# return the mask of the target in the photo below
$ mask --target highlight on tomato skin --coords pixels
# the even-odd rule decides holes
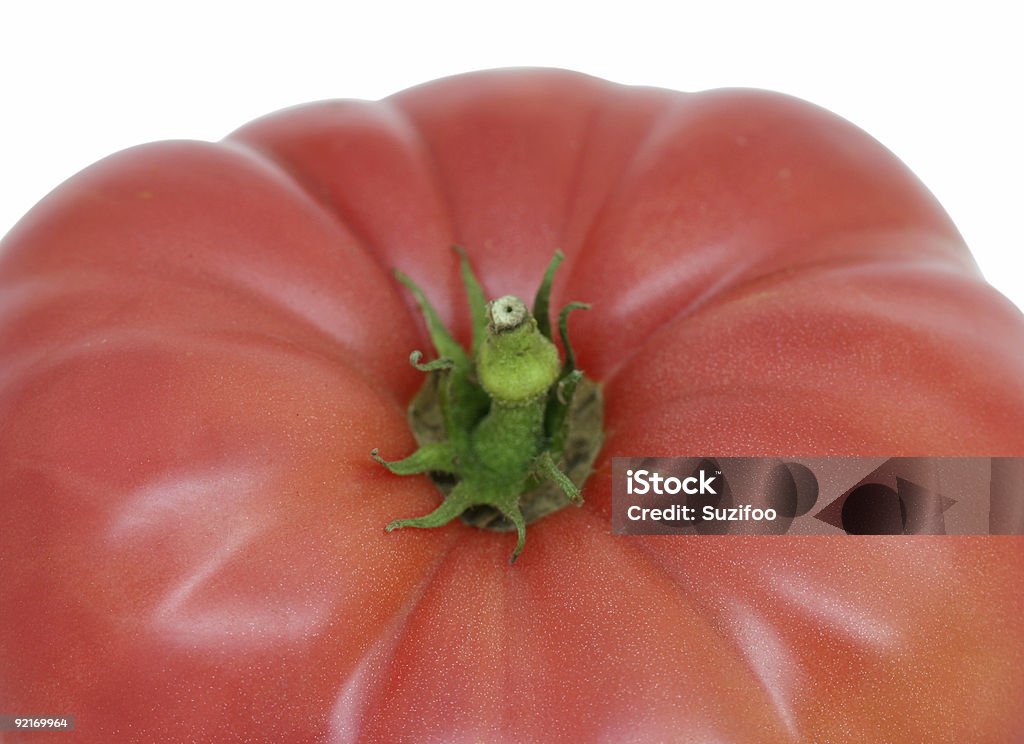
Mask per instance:
[[[40,202],[0,244],[0,714],[74,716],[76,741],[515,742],[684,741],[772,742],[1009,742],[1024,733],[1024,555],[1019,537],[623,537],[610,534],[612,456],[1024,456],[1024,318],[983,280],[954,225],[931,194],[893,154],[849,123],[804,101],[757,90],[682,92],[625,86],[559,70],[503,70],[441,79],[379,101],[327,101],[269,114],[215,143],[163,141],[114,154],[68,180]],[[404,457],[418,448],[407,410],[425,380],[408,355],[434,350],[415,297],[392,272],[411,278],[461,349],[472,349],[474,323],[454,245],[464,247],[485,298],[532,298],[556,249],[565,255],[549,287],[551,309],[579,299],[592,307],[571,317],[573,364],[599,385],[604,436],[579,508],[560,509],[529,524],[525,549],[508,565],[519,536],[453,521],[441,528],[384,532],[393,519],[430,514],[444,499],[428,475],[397,477],[368,456]]]

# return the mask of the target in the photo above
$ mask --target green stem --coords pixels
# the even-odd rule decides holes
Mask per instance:
[[[517,531],[518,539],[512,555],[513,562],[524,547],[527,520],[522,507],[530,502],[530,514],[541,515],[570,502],[581,502],[580,485],[588,472],[600,442],[600,415],[587,419],[597,421],[597,432],[573,434],[594,444],[581,456],[574,452],[572,477],[566,472],[574,395],[582,379],[568,338],[567,315],[584,304],[571,302],[558,316],[558,329],[567,356],[564,365],[552,340],[549,314],[551,285],[562,254],[555,253],[535,298],[533,314],[517,297],[505,296],[488,303],[463,251],[457,249],[472,317],[473,346],[471,355],[458,346],[421,290],[403,274],[397,276],[412,292],[422,311],[439,358],[423,365],[419,351],[409,358],[415,367],[437,377],[426,387],[430,404],[418,408],[422,392],[415,401],[409,417],[432,432],[414,453],[399,461],[385,461],[374,449],[373,458],[396,474],[445,473],[456,479],[442,503],[427,516],[391,521],[386,530],[440,527],[470,509],[475,514],[491,510]],[[545,482],[558,492],[552,506],[534,510],[530,495]],[[593,392],[587,401],[601,400]]]

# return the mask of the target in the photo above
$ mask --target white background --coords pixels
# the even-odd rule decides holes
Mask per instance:
[[[1024,76],[1024,54],[1012,3],[826,2],[628,2],[605,6],[523,0],[502,4],[432,1],[406,5],[392,2],[233,4],[187,0],[159,4],[94,1],[86,2],[4,2],[0,11],[0,235],[57,183],[104,155],[135,144],[165,138],[217,139],[250,119],[288,105],[330,97],[377,98],[435,77],[487,67],[532,65],[567,67],[622,82],[694,90],[723,86],[752,86],[779,90],[811,100],[857,123],[901,157],[939,198],[964,235],[988,279],[1024,308],[1024,272],[1019,268],[1024,240],[1021,213],[1024,208],[1024,116],[1020,102]]]

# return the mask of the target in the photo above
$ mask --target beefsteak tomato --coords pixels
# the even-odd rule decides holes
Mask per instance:
[[[1019,311],[984,283],[953,224],[927,190],[884,148],[853,126],[807,103],[764,91],[724,90],[693,94],[620,86],[574,73],[539,70],[477,73],[431,83],[378,102],[328,101],[286,110],[248,124],[219,143],[162,142],[114,154],[58,187],[13,229],[0,248],[0,714],[75,715],[76,741],[547,742],[1012,742],[1024,729],[1024,551],[1013,537],[621,537],[610,535],[610,457],[618,455],[1024,455],[1024,322]],[[465,246],[488,294],[530,297],[556,247],[567,254],[551,298],[592,303],[572,324],[578,365],[603,386],[607,437],[578,509],[562,510],[533,524],[520,561],[507,563],[515,538],[459,524],[385,534],[391,519],[430,512],[440,498],[428,477],[395,477],[368,457],[373,446],[397,456],[415,449],[404,412],[423,376],[407,363],[410,350],[430,348],[412,299],[392,277],[393,267],[414,278],[463,343],[471,333],[452,244]]]

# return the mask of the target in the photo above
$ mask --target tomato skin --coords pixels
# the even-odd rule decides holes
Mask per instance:
[[[1020,538],[626,538],[609,535],[610,457],[618,455],[1024,455],[1024,319],[983,281],[953,225],[930,194],[893,156],[857,129],[820,109],[776,94],[739,90],[686,94],[616,85],[561,71],[500,71],[442,80],[376,103],[334,101],[286,110],[247,125],[221,143],[159,142],[112,156],[59,186],[4,239],[0,251],[0,712],[74,715],[80,741],[462,741],[1009,742],[1024,733],[1024,555]],[[388,272],[396,267],[414,278],[465,342],[469,331],[452,243],[465,245],[488,293],[530,297],[555,247],[567,253],[552,300],[592,303],[572,320],[579,365],[606,387],[608,439],[580,508],[532,524],[516,567],[506,564],[513,539],[461,526],[386,535],[382,527],[394,517],[427,512],[438,498],[425,478],[395,478],[371,461],[369,449],[400,457],[414,446],[403,415],[422,376],[406,363],[411,349],[430,350],[409,300]]]

